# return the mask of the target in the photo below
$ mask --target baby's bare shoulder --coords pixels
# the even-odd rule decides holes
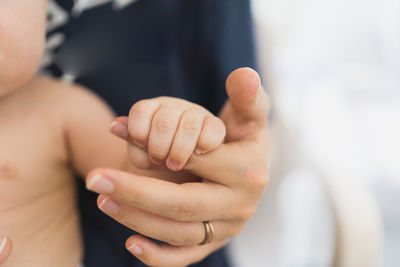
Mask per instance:
[[[83,116],[93,110],[102,110],[111,113],[109,108],[102,99],[90,90],[82,86],[75,84],[65,83],[52,77],[42,76],[37,76],[27,86],[29,87],[25,91],[33,96],[35,100],[41,107],[53,111],[59,115],[68,117],[73,116]]]
[[[76,105],[82,102],[86,102],[91,99],[93,100],[89,102],[99,101],[98,97],[92,92],[88,89],[82,86],[75,84],[66,83],[51,77],[45,76],[36,76],[31,82],[28,86],[27,91],[30,90],[35,94],[41,99],[50,103],[50,104],[54,104],[58,107],[62,107],[64,103],[68,105],[72,102]]]

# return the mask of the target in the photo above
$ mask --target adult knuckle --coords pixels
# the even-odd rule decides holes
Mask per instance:
[[[268,186],[269,180],[268,174],[267,170],[263,167],[261,168],[251,168],[244,171],[243,178],[243,182],[251,188],[261,190]]]
[[[170,245],[177,246],[182,246],[188,244],[188,237],[182,233],[181,232],[177,232],[170,236],[168,241],[166,242],[169,243]]]
[[[182,205],[176,209],[176,211],[177,217],[182,219],[183,220],[188,220],[193,217],[196,213],[195,209],[191,206],[193,205],[184,204],[186,205]]]
[[[194,205],[189,202],[182,202],[178,204],[172,207],[171,206],[171,211],[174,217],[175,217],[179,220],[184,221],[188,221],[196,215],[197,211],[197,210],[194,206]]]

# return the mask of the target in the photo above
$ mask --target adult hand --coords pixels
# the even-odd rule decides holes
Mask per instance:
[[[250,69],[246,68],[236,70],[228,77],[226,87],[229,98],[220,115],[227,128],[227,142],[212,152],[199,156],[193,155],[184,169],[203,179],[203,182],[193,182],[178,184],[153,178],[107,169],[99,169],[90,173],[87,178],[87,188],[100,194],[97,204],[102,211],[121,223],[143,235],[135,235],[126,240],[126,246],[129,251],[146,264],[152,266],[184,266],[199,261],[225,244],[233,236],[239,233],[248,219],[253,215],[260,197],[268,181],[268,146],[267,121],[269,106],[268,98],[262,88],[257,73]],[[203,241],[205,234],[203,222],[208,220],[213,224],[215,233],[213,242],[202,246],[197,245]],[[127,128],[124,133],[123,127],[118,127],[120,130],[113,132],[122,137],[127,137]],[[144,236],[160,240],[168,244],[157,244]]]
[[[0,264],[2,264],[6,262],[11,253],[12,249],[12,244],[11,240],[6,237],[2,237],[4,238],[0,238]]]

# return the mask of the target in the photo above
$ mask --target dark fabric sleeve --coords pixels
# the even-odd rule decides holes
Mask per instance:
[[[241,67],[250,67],[257,70],[252,20],[249,0],[207,0],[203,2],[203,12],[208,13],[208,19],[204,23],[204,35],[209,44],[209,69],[211,73],[209,83],[210,88],[207,105],[214,113],[219,111],[226,100],[225,85],[226,79],[230,72]]]

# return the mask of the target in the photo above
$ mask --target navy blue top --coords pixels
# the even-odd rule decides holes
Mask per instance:
[[[76,81],[90,88],[106,100],[119,115],[126,115],[133,104],[138,100],[160,96],[173,96],[186,99],[202,105],[216,114],[227,99],[224,88],[226,76],[235,68],[247,66],[255,68],[255,61],[249,0],[140,0],[119,10],[112,9],[111,1],[86,10],[78,16],[71,16],[70,12],[74,4],[73,0],[57,0],[59,10],[69,18],[47,34],[49,39],[60,33],[66,40],[54,50],[53,63],[48,69],[56,76],[69,75],[76,77]],[[85,190],[82,183],[79,187],[79,199],[85,248],[85,267],[116,266],[145,266],[124,249],[125,241],[133,232],[100,212],[96,205],[96,195]],[[221,267],[230,266],[223,248],[194,266]]]

